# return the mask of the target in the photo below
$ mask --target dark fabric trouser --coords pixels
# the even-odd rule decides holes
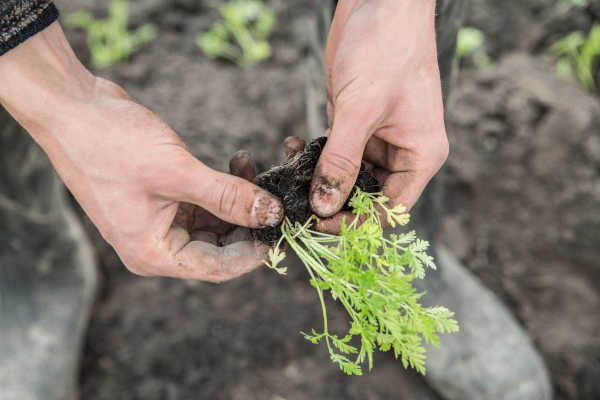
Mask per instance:
[[[63,185],[59,181],[47,158],[22,128],[0,106],[0,398],[8,400],[17,399],[68,399],[76,393],[74,373],[79,357],[76,351],[81,345],[91,302],[95,295],[96,279],[92,249],[74,215],[70,210]]]
[[[310,135],[314,137],[322,136],[327,127],[327,105],[326,88],[324,72],[324,51],[331,21],[337,1],[315,0],[317,9],[317,26],[314,31],[311,69],[307,86],[307,116]],[[442,83],[444,102],[447,100],[453,79],[456,43],[457,34],[462,22],[464,0],[437,0],[436,11],[436,23],[438,60]],[[435,235],[438,218],[436,202],[439,201],[438,186],[435,179],[429,184],[418,203],[412,211],[413,219],[417,225],[411,227],[418,231],[419,236],[427,240],[431,243],[435,243]]]

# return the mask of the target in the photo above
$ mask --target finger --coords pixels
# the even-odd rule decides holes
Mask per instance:
[[[418,171],[410,171],[390,173],[389,172],[376,169],[374,173],[378,179],[384,179],[386,180],[383,189],[384,195],[390,199],[388,208],[394,207],[402,203],[409,211],[415,205],[432,176],[432,174]]]
[[[234,227],[234,225],[220,219],[203,208],[192,205],[193,209],[193,212],[187,224],[187,228],[188,232],[199,231],[197,230],[211,232],[217,234],[223,234],[231,231]],[[185,204],[186,203],[180,203],[180,207]]]
[[[293,136],[289,136],[284,140],[283,145],[284,153],[286,160],[290,159],[298,153],[303,151],[306,145],[306,141],[298,137]]]
[[[255,169],[251,154],[250,152],[244,150],[240,150],[234,154],[230,161],[229,166],[230,173],[235,176],[242,178],[248,181],[252,181],[256,175]]]
[[[263,228],[269,226],[276,226],[280,221],[283,215],[283,208],[280,201],[268,192],[241,178],[219,172],[209,168],[191,156],[187,159],[182,168],[174,168],[169,177],[170,193],[174,200],[195,204],[221,219],[232,224],[254,228]]]
[[[234,243],[228,246],[220,247],[216,245],[212,236],[198,236],[199,240],[193,240],[184,229],[177,227],[172,227],[158,247],[166,256],[155,257],[166,261],[161,265],[156,265],[152,271],[153,275],[184,279],[191,279],[218,283],[227,281],[240,276],[260,266],[266,258],[269,248],[265,245],[248,241]]]
[[[255,241],[250,230],[245,228],[238,227],[227,234],[220,237],[219,240],[220,241],[219,245],[226,246],[232,244],[236,242],[251,241]]]
[[[379,138],[374,136],[369,139],[366,146],[364,154],[364,158],[373,164],[379,167],[384,168],[389,168],[388,158],[389,160],[388,144]]]
[[[350,212],[341,212],[331,217],[324,219],[320,219],[316,225],[315,224],[315,229],[318,231],[331,234],[339,234],[341,231],[341,225],[344,220],[347,226],[357,217]]]
[[[206,210],[199,207],[194,207],[194,213],[191,226],[190,231],[198,232],[207,231],[206,233],[225,234],[233,230],[234,226],[216,217]],[[247,180],[252,180],[255,176],[255,171],[251,155],[248,151],[241,150],[235,153],[230,162],[229,166],[231,174]],[[201,240],[193,237],[192,240]]]
[[[387,169],[391,171],[402,171],[411,169],[415,158],[415,153],[411,150],[398,147],[390,144],[386,141],[378,137],[374,136],[369,139],[365,148],[364,159],[377,166],[378,167]]]
[[[330,217],[340,211],[347,199],[354,185],[359,172],[366,143],[371,131],[369,126],[360,126],[361,115],[350,116],[346,113],[338,113],[335,117],[331,133],[316,166],[311,186],[310,197],[310,203],[313,210],[319,217]]]
[[[207,211],[192,204],[181,202],[180,201],[177,212],[173,220],[172,225],[181,227],[190,232],[199,230],[212,232],[218,234],[225,234],[233,229],[234,226],[216,217]]]
[[[213,244],[213,245],[217,245],[218,238],[218,234],[216,233],[202,230],[199,230],[191,232],[190,236],[190,240],[193,241],[201,241]]]
[[[169,272],[171,277],[200,280],[217,283],[225,282],[245,274],[261,266],[267,257],[268,247],[251,241],[236,242],[224,247],[218,247],[210,243],[199,241],[192,241],[182,248],[176,256],[176,267]]]
[[[172,224],[178,226],[182,227],[189,231],[192,227],[194,219],[195,206],[191,204],[185,203],[180,203]]]
[[[357,216],[351,212],[345,211],[337,214],[329,218],[319,220],[315,227],[316,230],[322,232],[336,235],[341,233],[342,222],[345,221],[346,226],[348,226],[356,220]],[[375,207],[379,215],[381,227],[385,229],[385,228],[389,227],[384,209],[376,203]],[[363,224],[367,217],[364,215],[360,217],[356,223],[356,228]]]

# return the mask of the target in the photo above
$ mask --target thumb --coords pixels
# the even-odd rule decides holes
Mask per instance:
[[[317,164],[311,185],[310,196],[311,207],[318,216],[326,218],[331,216],[340,211],[347,200],[355,183],[359,173],[364,152],[371,130],[369,124],[361,123],[359,115],[348,113],[336,113],[330,135]]]
[[[253,228],[263,228],[279,224],[283,216],[283,207],[281,203],[275,196],[244,179],[216,171],[190,156],[187,167],[179,177],[177,184],[178,188],[173,192],[177,193],[177,200],[194,204],[205,209],[217,217],[232,224]]]

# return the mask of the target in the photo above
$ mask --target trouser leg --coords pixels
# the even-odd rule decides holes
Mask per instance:
[[[75,376],[82,336],[93,297],[96,279],[92,252],[81,227],[67,205],[64,190],[46,157],[31,139],[8,114],[4,109],[0,108],[0,391],[2,400],[57,399],[72,399],[75,394]]]

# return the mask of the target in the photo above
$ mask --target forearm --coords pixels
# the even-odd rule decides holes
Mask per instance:
[[[73,52],[58,22],[54,22],[47,28],[0,57],[0,75],[2,82],[0,89],[0,102],[15,119],[38,141],[44,141],[67,115],[77,115],[78,105],[88,103],[94,90],[96,79],[79,61]]]

